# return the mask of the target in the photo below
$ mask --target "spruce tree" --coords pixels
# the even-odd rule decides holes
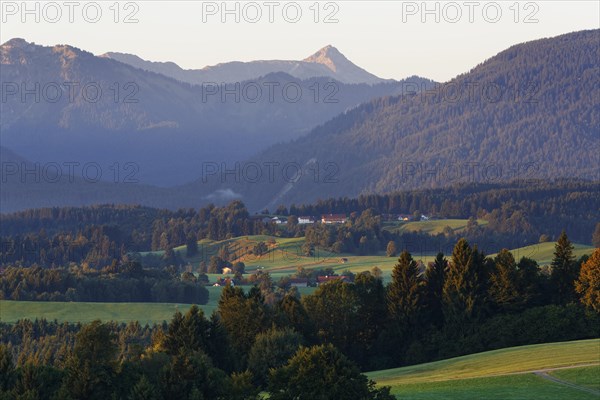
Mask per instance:
[[[444,317],[447,323],[460,324],[479,319],[485,310],[487,298],[486,293],[487,274],[486,261],[482,253],[478,252],[477,248],[472,248],[463,237],[457,243],[454,248],[452,256],[452,260],[449,264],[443,289]]]
[[[392,272],[392,281],[389,286],[387,296],[388,311],[391,319],[397,322],[408,324],[414,323],[418,314],[421,309],[423,300],[422,279],[420,278],[417,264],[414,260],[409,252],[405,250],[401,254]]]
[[[160,400],[159,394],[155,386],[151,384],[147,377],[143,374],[139,380],[132,388],[129,396],[129,400]]]
[[[12,387],[14,383],[15,373],[15,369],[14,365],[10,351],[8,347],[2,344],[0,347],[0,394],[4,392],[8,392]]]
[[[502,249],[494,259],[494,268],[490,278],[490,285],[489,292],[491,300],[501,311],[509,311],[518,308],[523,302],[523,298],[521,295],[519,273],[517,269],[517,264],[512,254],[506,249]]]
[[[425,272],[425,292],[426,302],[430,323],[439,327],[443,325],[442,300],[443,290],[446,270],[448,266],[448,262],[442,253],[438,253],[434,262],[429,265]]]
[[[551,285],[553,291],[555,302],[561,304],[565,304],[575,300],[575,290],[574,283],[578,276],[578,267],[573,252],[574,247],[568,238],[564,230],[555,245],[554,257],[552,262]]]
[[[73,350],[66,362],[66,375],[63,381],[63,386],[73,398],[79,398],[104,400],[111,397],[114,388],[117,368],[117,351],[116,338],[109,325],[96,320],[89,324],[83,326],[77,334]]]
[[[191,257],[197,254],[198,252],[198,246],[197,242],[196,237],[194,234],[190,233],[187,238],[186,241],[186,255],[187,257]]]

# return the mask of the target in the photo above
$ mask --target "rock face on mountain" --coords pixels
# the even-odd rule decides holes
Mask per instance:
[[[140,69],[157,73],[191,84],[205,84],[209,82],[240,82],[258,78],[273,73],[282,72],[300,79],[305,79],[325,77],[334,79],[340,82],[350,84],[366,84],[373,85],[387,81],[377,77],[352,63],[335,47],[328,45],[309,57],[299,61],[283,60],[264,60],[245,62],[228,62],[215,65],[196,70],[186,70],[171,62],[155,62],[144,60],[136,55],[110,52],[101,56],[113,59]]]

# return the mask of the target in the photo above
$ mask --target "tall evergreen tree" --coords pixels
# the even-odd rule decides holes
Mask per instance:
[[[521,293],[523,297],[523,300],[526,306],[539,303],[542,299],[542,276],[538,265],[536,261],[527,257],[522,257],[517,264],[521,288]]]
[[[472,248],[463,237],[457,243],[454,248],[452,256],[452,260],[449,264],[443,290],[444,316],[446,322],[452,324],[459,324],[480,318],[485,310],[487,298],[486,293],[487,271],[485,256],[476,249],[478,248]]]
[[[446,271],[448,266],[448,262],[442,253],[438,253],[433,263],[428,266],[425,272],[425,300],[429,318],[429,322],[436,326],[441,327],[443,323],[442,301],[444,284]]]
[[[392,321],[402,324],[412,324],[416,323],[418,315],[422,308],[423,304],[423,294],[422,281],[417,264],[408,251],[404,250],[400,255],[398,262],[395,266],[392,273],[392,282],[388,285],[387,302],[389,315]]]
[[[354,282],[355,290],[358,296],[360,307],[358,313],[361,322],[358,329],[357,340],[356,346],[360,348],[360,358],[356,360],[361,366],[365,366],[369,355],[372,354],[372,350],[376,344],[377,338],[385,325],[387,319],[386,290],[381,280],[377,278],[368,272],[363,272],[356,275]]]
[[[186,242],[186,253],[187,257],[191,257],[197,254],[198,252],[198,246],[197,242],[196,237],[193,233],[189,233],[187,237]]]
[[[195,351],[202,350],[210,355],[210,350],[211,346],[210,339],[210,323],[204,316],[204,312],[195,305],[193,305],[184,316],[177,310],[163,338],[162,342],[157,344],[169,354],[173,355],[178,354],[180,350],[191,351]]]
[[[506,249],[502,249],[494,259],[494,267],[490,277],[490,285],[489,289],[490,299],[501,311],[510,311],[514,310],[522,305],[524,301],[521,291],[521,285],[519,273],[516,262],[511,252]]]
[[[129,397],[129,400],[159,400],[160,398],[159,394],[156,388],[148,379],[145,375],[142,375],[140,379],[131,390]]]
[[[360,312],[360,301],[354,285],[339,280],[335,280],[319,286],[313,294],[303,297],[301,301],[307,313],[313,322],[319,339],[324,343],[331,343],[351,358],[356,359],[360,349],[356,345],[356,337],[361,328],[362,322]]]
[[[566,232],[563,230],[555,246],[554,257],[552,262],[551,285],[553,292],[555,301],[560,304],[565,304],[575,300],[576,298],[574,283],[578,276],[578,268],[573,251],[574,247],[568,238]]]
[[[0,345],[0,395],[4,392],[8,392],[12,387],[14,383],[15,374],[15,370],[11,354],[8,348],[4,345]]]
[[[271,326],[271,320],[269,311],[265,305],[263,297],[259,289],[254,286],[246,296],[243,289],[238,287],[226,286],[223,290],[219,301],[218,312],[222,324],[227,332],[239,363],[238,367],[242,369],[245,366],[247,355],[254,341],[257,334],[266,330]]]
[[[117,368],[117,348],[114,335],[107,324],[103,324],[98,320],[82,327],[77,334],[74,348],[70,357],[67,361],[67,374],[63,383],[64,387],[74,399],[95,399],[104,400],[111,397]]]

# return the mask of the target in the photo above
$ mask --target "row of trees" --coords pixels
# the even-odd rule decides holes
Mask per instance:
[[[522,183],[463,185],[443,189],[415,190],[382,195],[364,195],[354,199],[344,198],[322,200],[310,205],[280,207],[275,213],[289,216],[289,222],[285,227],[263,221],[259,215],[252,216],[241,201],[234,201],[223,207],[208,205],[198,210],[188,209],[173,211],[136,206],[117,206],[111,205],[38,209],[0,215],[0,264],[19,263],[26,266],[35,263],[42,266],[65,265],[70,262],[87,263],[91,266],[101,268],[127,253],[151,250],[165,250],[165,257],[151,262],[163,266],[178,262],[171,249],[186,244],[189,256],[198,252],[197,241],[204,239],[221,240],[245,235],[264,234],[297,237],[307,235],[312,244],[338,252],[342,251],[360,253],[384,250],[390,240],[395,241],[399,248],[410,248],[411,243],[428,243],[427,251],[450,248],[457,238],[450,230],[438,235],[416,234],[391,234],[381,229],[382,216],[388,215],[424,213],[442,218],[484,218],[489,224],[463,233],[471,242],[492,243],[496,246],[517,247],[537,242],[540,237],[556,238],[564,227],[576,241],[600,245],[600,214],[597,199],[598,183],[572,180],[537,182],[535,186]],[[307,227],[296,223],[299,215],[319,215],[328,213],[342,213],[348,215],[351,222],[350,227],[314,227],[305,232]]]
[[[360,213],[368,209],[376,210],[377,214],[406,214],[411,215],[424,213],[442,218],[458,218],[465,219],[472,216],[485,219],[489,222],[490,231],[507,235],[518,236],[521,242],[535,240],[544,233],[557,237],[563,229],[567,230],[576,241],[588,243],[600,218],[600,213],[597,199],[598,183],[578,180],[559,180],[551,181],[522,182],[456,185],[447,188],[410,190],[385,194],[376,194],[362,195],[356,198],[332,198],[318,201],[313,204],[284,206],[280,206],[276,213],[282,215],[319,215],[333,213],[344,213],[348,215],[354,212]],[[594,245],[600,246],[600,237]]]
[[[218,318],[206,319],[201,310],[194,306],[184,315],[177,313],[168,325],[153,328],[152,338],[148,338],[148,329],[135,324],[120,327],[95,321],[88,325],[71,329],[66,326],[60,328],[72,337],[74,342],[70,349],[61,353],[54,365],[36,363],[34,357],[28,358],[20,357],[21,363],[15,366],[10,345],[0,344],[0,399],[22,398],[51,399],[90,399],[125,398],[133,400],[174,399],[216,399],[249,400],[262,398],[260,391],[267,391],[272,399],[309,398],[327,398],[393,400],[388,388],[376,388],[374,383],[361,374],[359,368],[331,344],[306,346],[301,335],[290,329],[278,329],[274,327],[257,336],[250,358],[250,367],[243,371],[224,369],[231,360],[235,360],[235,354],[228,349],[228,337]],[[33,324],[19,321],[19,325]],[[267,355],[261,349],[269,350]],[[268,376],[268,384],[263,383]]]
[[[304,398],[389,399],[388,390],[375,388],[359,371],[388,368],[510,346],[595,337],[600,336],[600,251],[576,261],[569,239],[563,234],[557,243],[550,277],[541,273],[534,261],[524,258],[517,261],[507,250],[490,259],[462,238],[457,242],[449,259],[441,254],[423,271],[407,251],[401,253],[388,285],[369,271],[357,274],[353,283],[334,281],[320,286],[314,293],[301,297],[292,289],[274,301],[267,300],[272,287],[263,280],[250,290],[229,286],[224,287],[216,312],[209,319],[195,306],[184,315],[177,312],[169,324],[151,327],[103,325],[98,322],[85,327],[22,321],[13,326],[0,324],[1,339],[5,347],[0,351],[1,389],[15,398],[30,390],[41,398],[49,398],[56,394],[64,398],[173,398],[190,399],[203,398],[254,399],[260,391],[267,391],[275,399]],[[65,340],[56,340],[59,331],[65,335]]]
[[[198,282],[192,274],[180,275],[175,269],[153,270],[143,269],[139,263],[131,261],[120,265],[115,262],[101,271],[73,265],[69,268],[48,269],[35,266],[26,268],[20,267],[7,267],[0,276],[0,299],[50,301],[111,302],[166,302],[196,304],[204,304],[208,302],[209,294],[202,282]]]

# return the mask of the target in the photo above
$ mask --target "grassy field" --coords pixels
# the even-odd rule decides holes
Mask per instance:
[[[175,248],[185,260],[195,265],[203,259],[208,261],[211,255],[216,255],[220,246],[228,245],[231,253],[242,255],[236,259],[246,263],[246,272],[251,273],[259,269],[269,272],[275,282],[281,278],[295,273],[300,266],[307,269],[324,268],[331,268],[338,273],[348,270],[354,273],[371,270],[375,265],[382,270],[384,283],[390,282],[392,269],[397,261],[396,257],[388,257],[383,254],[366,256],[360,256],[349,254],[334,254],[317,249],[314,257],[306,257],[300,253],[305,238],[279,238],[268,236],[250,236],[221,241],[204,240],[199,243],[200,253],[192,258],[185,258],[185,246]],[[0,301],[0,320],[7,322],[13,322],[20,318],[36,319],[42,317],[53,320],[77,322],[86,322],[96,319],[120,321],[138,320],[142,322],[160,322],[170,319],[176,307],[187,309],[187,305],[152,303],[92,303]],[[522,255],[532,258],[542,265],[551,262],[555,243],[544,243],[512,250],[518,260]],[[212,286],[208,288],[210,294],[209,303],[200,307],[209,315],[216,309],[222,288]],[[270,246],[268,253],[261,257],[248,256],[246,251],[260,241],[267,242],[275,240]],[[575,255],[591,254],[593,247],[575,244]],[[433,221],[416,222],[413,224],[429,224],[431,229],[442,221],[456,221],[455,226],[467,220],[439,220]],[[413,257],[426,263],[433,260],[434,254],[413,255]],[[301,288],[301,294],[312,293],[316,288]],[[223,275],[209,275],[210,282],[214,282]]]
[[[199,253],[192,257],[187,257],[185,246],[181,246],[174,249],[185,261],[195,266],[203,260],[208,263],[211,256],[218,254],[218,250],[223,246],[227,246],[230,253],[233,257],[233,261],[241,261],[245,263],[247,272],[251,273],[259,269],[269,272],[275,280],[295,273],[299,267],[311,269],[331,268],[338,273],[347,270],[355,273],[369,270],[376,265],[384,272],[384,279],[388,280],[397,258],[387,257],[383,254],[368,256],[358,256],[351,254],[338,254],[316,248],[314,256],[308,257],[302,254],[302,247],[304,243],[304,238],[281,238],[261,235],[241,237],[222,241],[203,240],[198,243]],[[263,242],[274,241],[274,245],[270,243],[268,252],[262,256],[249,255],[248,250],[261,241]],[[416,257],[426,262],[433,260],[434,254]],[[215,281],[220,275],[209,275],[210,282]],[[163,251],[158,251],[153,254],[161,255]]]
[[[532,374],[525,375],[515,375],[496,377],[446,381],[429,383],[413,384],[395,388],[392,392],[397,399],[406,400],[597,400],[599,397],[555,383],[550,382]]]
[[[598,399],[597,396],[553,382],[544,379],[530,372],[538,370],[600,364],[600,339],[526,346],[493,351],[424,364],[389,370],[371,372],[366,375],[375,380],[378,384],[391,386],[394,394],[400,399],[410,399],[421,400],[438,399],[442,400],[489,399],[507,400],[528,399],[560,400],[565,399]],[[582,367],[580,368],[552,371],[552,375],[580,385],[594,388],[594,378],[598,367]]]
[[[170,321],[176,310],[185,312],[191,305],[183,304],[145,303],[126,303],[48,302],[10,301],[1,300],[0,305],[0,318],[1,322],[13,323],[20,319],[29,319],[44,318],[51,320],[86,323],[95,320],[123,322],[138,321],[142,324],[160,323],[164,321]],[[203,306],[206,312],[210,311],[210,307]]]
[[[22,301],[0,300],[0,322],[13,323],[20,319],[34,319],[45,318],[49,320],[54,320],[72,322],[88,322],[98,319],[105,321],[127,322],[137,320],[143,324],[161,323],[165,321],[170,321],[176,309],[185,314],[191,305],[187,304],[159,303],[109,303],[73,302]],[[222,287],[207,287],[210,295],[208,304],[199,306],[209,317],[217,308],[222,289]],[[306,288],[298,288],[299,292],[303,295],[312,293],[316,288],[310,287]]]
[[[574,383],[578,385],[591,388],[600,391],[600,366],[594,366],[590,367],[585,367],[573,369],[568,369],[552,371],[550,374],[560,379]]]
[[[536,260],[540,266],[550,264],[552,261],[555,248],[555,242],[546,242],[515,249],[510,250],[518,261],[521,257],[527,257]],[[594,247],[586,245],[574,243],[574,255],[578,258],[586,254],[590,255],[593,251]]]
[[[525,346],[487,352],[419,365],[366,373],[380,385],[389,385],[398,399],[423,400],[564,400],[598,400],[600,397],[559,383],[549,381],[533,374],[533,371],[547,370],[552,376],[583,387],[600,390],[600,339]],[[142,303],[84,303],[0,301],[0,320],[11,323],[23,318],[34,319],[44,317],[50,320],[89,322],[96,319],[107,321],[127,322],[136,320],[143,324],[159,323],[170,320],[176,310],[186,312],[190,305],[186,304]],[[211,302],[202,307],[208,315],[215,309],[222,287],[211,287]]]
[[[402,222],[388,222],[384,224],[384,229],[393,232],[420,232],[435,235],[443,232],[446,226],[448,226],[456,233],[460,233],[466,228],[468,221],[467,219],[441,219],[439,220],[420,221]],[[479,225],[485,225],[489,222],[481,219],[477,221]]]
[[[382,270],[384,281],[388,281],[396,261],[396,257],[388,257],[382,252],[376,255],[362,256],[351,254],[338,254],[317,248],[313,257],[308,257],[303,254],[302,247],[305,242],[304,238],[284,238],[262,235],[240,237],[221,241],[214,241],[206,239],[198,242],[199,253],[192,257],[187,257],[185,245],[174,249],[183,259],[187,263],[196,266],[202,261],[209,262],[211,256],[216,255],[221,247],[226,246],[233,261],[241,261],[245,263],[247,272],[251,273],[259,269],[269,272],[275,280],[295,273],[300,266],[306,269],[331,268],[338,273],[348,270],[355,273],[369,270],[375,266]],[[387,224],[385,229],[418,230],[431,233],[435,233],[447,225],[458,231],[464,228],[467,220],[454,219]],[[511,250],[517,260],[524,256],[534,259],[541,265],[549,264],[552,260],[554,248],[554,242],[548,242]],[[267,253],[259,257],[248,253],[259,242],[269,243]],[[585,254],[591,254],[593,247],[574,243],[575,248],[574,255],[579,257]],[[413,257],[426,263],[433,260],[435,256],[434,252],[423,254],[413,254]],[[214,282],[220,275],[209,275],[210,281]],[[162,251],[151,252],[157,255],[162,255]],[[486,224],[482,219],[479,224]]]

